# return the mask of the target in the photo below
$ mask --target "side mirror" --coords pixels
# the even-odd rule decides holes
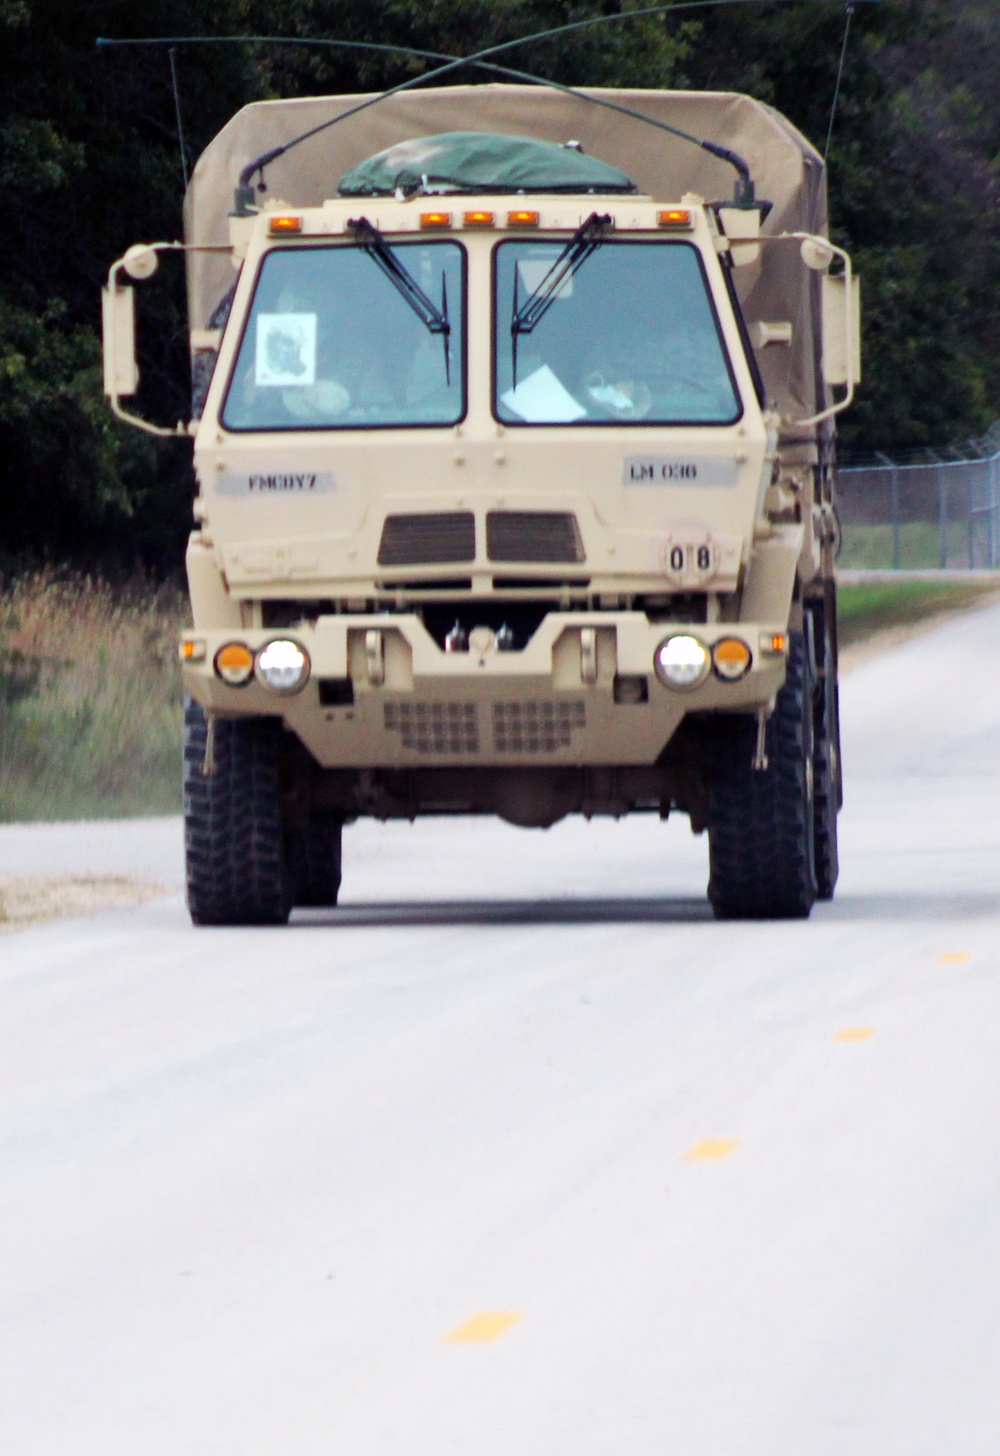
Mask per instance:
[[[120,420],[157,437],[172,437],[189,434],[189,426],[182,421],[173,429],[154,424],[126,411],[120,403],[121,398],[137,394],[140,379],[136,347],[136,313],[134,288],[121,282],[122,273],[139,282],[150,277],[157,271],[160,251],[186,252],[183,243],[135,244],[111,266],[106,286],[102,290],[103,380],[104,391],[109,397],[112,411]]]
[[[102,289],[104,392],[112,398],[134,395],[139,387],[139,373],[136,355],[135,304],[134,288],[109,285]]]
[[[822,352],[824,381],[831,386],[856,386],[861,380],[860,316],[860,283],[856,276],[842,273],[835,276],[827,275],[822,278]]]
[[[825,386],[845,388],[845,396],[806,418],[785,417],[787,422],[800,427],[813,426],[838,414],[850,406],[861,378],[860,317],[860,286],[847,251],[822,236],[797,231],[778,234],[762,240],[776,242],[799,241],[801,260],[806,267],[823,275],[820,280],[821,374]],[[835,258],[841,259],[844,271],[833,277],[828,271]],[[775,325],[760,325],[763,330],[773,330]],[[773,333],[766,342],[778,342]]]

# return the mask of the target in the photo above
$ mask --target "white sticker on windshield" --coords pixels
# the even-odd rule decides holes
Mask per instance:
[[[501,403],[527,423],[569,423],[584,417],[587,411],[565,388],[548,365],[543,365],[513,388],[501,396]]]
[[[316,315],[303,313],[258,314],[256,342],[255,382],[258,386],[271,387],[307,386],[315,384],[316,370]]]
[[[730,456],[678,456],[668,457],[650,455],[625,457],[623,469],[623,485],[702,487],[728,488],[737,485],[739,477],[739,466],[735,458]]]

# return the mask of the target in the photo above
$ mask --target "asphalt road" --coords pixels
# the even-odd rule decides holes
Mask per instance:
[[[0,940],[0,1451],[18,1456],[996,1456],[1000,1440],[1000,608],[942,627],[851,673],[843,689],[847,786],[840,892],[805,924],[715,925],[705,907],[706,849],[683,822],[566,823],[544,834],[467,821],[349,830],[343,908],[276,931],[192,931],[178,893],[123,911],[17,932]],[[176,886],[182,868],[176,820],[120,825],[0,829],[0,872],[139,872]]]

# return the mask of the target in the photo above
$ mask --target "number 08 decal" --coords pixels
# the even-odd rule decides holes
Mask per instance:
[[[666,545],[663,554],[663,564],[666,575],[677,585],[685,587],[694,587],[705,584],[716,574],[717,564],[715,548],[711,540],[703,533],[682,536],[678,533],[671,536]]]

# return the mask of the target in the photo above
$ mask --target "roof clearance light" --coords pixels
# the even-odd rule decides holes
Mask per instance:
[[[309,657],[297,643],[287,639],[276,639],[267,644],[259,654],[257,661],[257,676],[266,686],[277,692],[292,693],[304,687],[309,675]]]
[[[660,209],[657,214],[658,225],[662,228],[688,229],[692,226],[690,210],[681,208]]]
[[[719,640],[714,646],[712,652],[713,662],[716,674],[724,681],[735,682],[743,677],[751,665],[751,651],[741,639],[731,637]]]
[[[491,228],[495,226],[495,215],[493,211],[483,210],[464,211],[463,220],[465,227],[480,227]]]
[[[540,222],[540,213],[535,210],[520,209],[508,211],[507,216],[507,226],[512,227],[538,227]]]
[[[711,660],[708,650],[700,640],[689,634],[678,634],[667,639],[658,647],[654,655],[654,667],[659,677],[669,686],[676,689],[687,690],[698,687],[705,679],[709,672]]]
[[[270,235],[297,234],[302,233],[302,217],[297,215],[284,215],[274,214],[269,219],[268,227]]]
[[[431,229],[451,228],[452,223],[452,213],[443,211],[433,211],[420,213],[420,228]]]
[[[249,649],[243,643],[229,643],[222,646],[216,654],[214,663],[216,673],[228,686],[241,687],[249,682],[253,674],[254,658]]]

